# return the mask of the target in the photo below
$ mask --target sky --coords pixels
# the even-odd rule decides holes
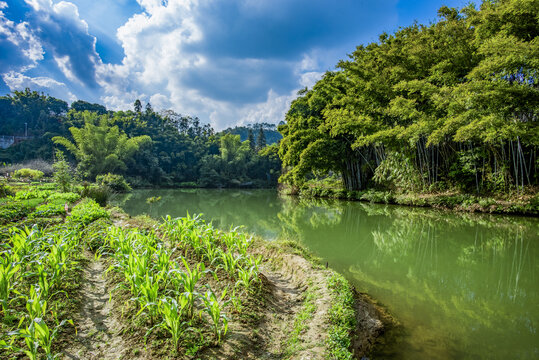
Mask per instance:
[[[425,24],[436,21],[437,9],[442,6],[463,7],[470,1],[459,0],[72,0],[68,1],[44,0],[0,0],[0,95],[28,88],[71,102],[79,100],[102,104],[112,110],[131,110],[135,99],[150,103],[155,110],[171,109],[183,115],[197,116],[218,130],[237,125],[262,122],[279,123],[299,90],[311,86],[328,70],[334,70],[338,61],[345,58],[359,45],[377,41],[382,32],[391,33],[416,21]]]

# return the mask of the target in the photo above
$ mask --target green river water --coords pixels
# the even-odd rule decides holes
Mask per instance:
[[[350,280],[358,290],[368,293],[388,310],[401,324],[384,337],[386,344],[378,347],[372,358],[379,359],[539,359],[539,219],[509,216],[465,214],[427,209],[338,201],[303,199],[279,196],[274,190],[186,190],[137,190],[114,201],[132,215],[146,213],[157,218],[169,214],[174,217],[201,213],[217,227],[228,229],[232,225],[244,225],[246,230],[270,240],[284,238],[298,241]],[[145,199],[160,195],[163,200],[150,206]]]

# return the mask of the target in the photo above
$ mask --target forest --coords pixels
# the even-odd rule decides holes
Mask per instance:
[[[144,108],[139,100],[135,101],[133,110],[123,111],[109,111],[102,105],[89,103],[79,100],[69,105],[64,101],[28,89],[0,97],[0,135],[18,136],[29,135],[27,139],[0,151],[0,163],[14,164],[36,159],[42,159],[50,163],[54,161],[55,148],[64,151],[76,168],[78,177],[93,181],[97,175],[111,173],[124,175],[134,187],[160,186],[207,187],[271,187],[276,185],[280,169],[280,162],[277,155],[277,147],[267,142],[266,138],[275,139],[276,129],[257,127],[249,130],[250,138],[240,141],[240,135],[235,135],[236,128],[231,128],[217,134],[209,124],[202,124],[198,118],[178,114],[172,111],[155,112],[149,103]]]
[[[393,191],[418,193],[452,191],[476,194],[536,193],[539,178],[537,153],[539,142],[538,116],[539,112],[539,5],[537,1],[485,1],[477,10],[472,4],[460,10],[444,7],[438,11],[439,21],[426,25],[414,24],[400,29],[393,34],[381,34],[377,42],[359,46],[347,59],[339,62],[336,71],[329,71],[310,89],[301,90],[286,115],[286,123],[278,127],[283,136],[279,150],[284,169],[281,181],[295,188],[314,186],[321,180],[335,179],[341,181],[346,192],[376,188]]]

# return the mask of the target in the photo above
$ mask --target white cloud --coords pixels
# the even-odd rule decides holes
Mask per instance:
[[[2,65],[3,71],[13,70],[24,71],[35,66],[38,62],[44,58],[44,51],[38,39],[30,28],[28,22],[21,22],[17,24],[7,18],[2,10],[8,6],[5,2],[0,2],[0,34],[5,40],[0,39],[0,46],[5,54],[0,55],[0,65]]]
[[[70,102],[77,100],[77,98],[68,88],[64,83],[58,81],[48,77],[29,77],[25,75],[14,71],[11,71],[2,75],[2,78],[11,91],[18,90],[22,90],[26,88],[29,88],[33,90],[46,93],[56,97],[65,99],[66,94]]]
[[[101,98],[107,107],[113,109],[131,108],[137,98],[144,102],[150,101],[155,109],[170,108],[180,113],[199,116],[203,121],[209,121],[217,129],[222,129],[237,123],[264,122],[276,123],[284,119],[284,115],[299,88],[312,85],[323,74],[312,70],[318,66],[315,54],[305,55],[294,63],[286,59],[280,60],[268,58],[215,58],[196,47],[204,38],[204,24],[196,16],[197,1],[170,0],[166,2],[158,0],[137,0],[145,11],[131,17],[117,32],[117,37],[123,48],[125,55],[120,65],[103,64],[98,67],[97,78],[105,93]],[[286,81],[296,85],[291,93],[289,84],[284,94],[272,85],[280,74],[278,69],[289,69],[283,76],[295,77]],[[254,103],[245,98],[257,99]],[[255,6],[246,2],[244,6]]]

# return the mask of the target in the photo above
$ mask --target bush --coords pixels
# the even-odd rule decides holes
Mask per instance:
[[[15,171],[14,170],[13,177],[19,179],[37,180],[41,179],[44,175],[44,173],[43,172],[39,170],[35,170],[27,168],[23,168]]]
[[[96,184],[103,186],[108,186],[112,190],[116,192],[128,192],[132,190],[130,186],[122,175],[108,173],[108,174],[104,175],[100,175],[96,177]]]
[[[54,174],[53,176],[55,181],[60,187],[63,192],[68,192],[70,189],[72,181],[73,181],[70,167],[66,160],[64,154],[60,151],[56,151],[56,160],[53,166],[54,170]]]
[[[39,218],[55,216],[60,215],[64,215],[65,213],[65,208],[63,204],[44,204],[37,206],[34,212],[30,214],[29,218]]]
[[[33,160],[27,161],[23,163],[20,163],[12,165],[0,167],[0,175],[5,177],[12,173],[16,171],[24,168],[29,169],[38,170],[44,173],[44,176],[48,177],[53,175],[53,169],[52,165],[48,162],[40,159],[35,159]]]
[[[98,219],[103,218],[109,218],[109,213],[96,202],[92,199],[84,199],[72,209],[71,215],[69,217],[69,222],[79,223],[87,225]]]
[[[12,188],[8,185],[3,183],[0,183],[0,198],[4,198],[6,197],[15,195],[15,193]]]
[[[86,197],[95,200],[98,204],[105,207],[111,195],[111,190],[108,186],[104,185],[90,185],[86,183],[83,187],[80,193],[81,197]]]
[[[67,192],[65,193],[54,193],[49,196],[48,195],[47,201],[51,202],[55,202],[57,200],[62,200],[63,202],[74,203],[80,199],[81,197],[80,195],[72,192]]]

